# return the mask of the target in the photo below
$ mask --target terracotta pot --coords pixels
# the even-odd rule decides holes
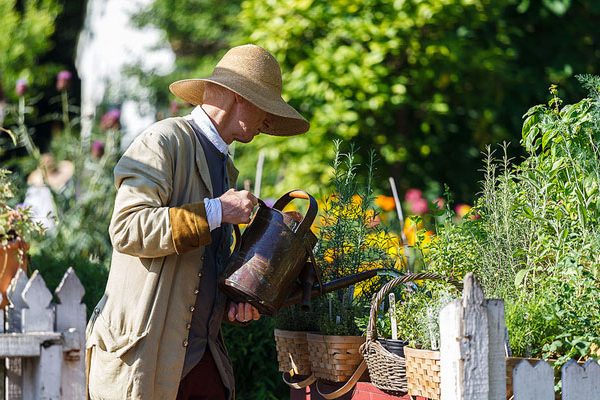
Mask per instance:
[[[26,272],[27,270],[27,258],[25,253],[29,248],[28,244],[19,239],[17,239],[10,242],[5,246],[0,246],[0,291],[2,295],[2,300],[0,303],[0,307],[4,307],[8,304],[8,300],[6,296],[6,291],[17,271],[20,268]],[[23,256],[19,258],[19,250],[22,249]]]

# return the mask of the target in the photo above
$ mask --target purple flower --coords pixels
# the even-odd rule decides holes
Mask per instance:
[[[71,81],[72,77],[72,73],[70,71],[66,70],[62,70],[57,74],[56,85],[56,89],[59,91],[67,90],[70,86]]]
[[[28,87],[28,83],[26,79],[20,79],[16,81],[15,91],[17,95],[17,96],[22,97],[26,92]]]
[[[91,148],[91,152],[92,156],[94,159],[98,159],[102,157],[104,155],[105,145],[102,141],[98,140],[96,140],[92,143]]]
[[[120,121],[121,111],[117,108],[111,109],[102,116],[100,123],[100,128],[104,130],[113,129],[117,129],[120,125]]]

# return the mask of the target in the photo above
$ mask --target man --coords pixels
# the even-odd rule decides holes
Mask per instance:
[[[153,124],[135,140],[115,167],[115,182],[118,189],[110,230],[114,251],[105,294],[93,312],[87,331],[89,394],[92,399],[230,399],[234,397],[233,373],[220,332],[220,326],[225,314],[230,321],[246,322],[259,318],[258,312],[248,304],[230,304],[217,287],[217,278],[227,260],[231,242],[231,224],[247,223],[258,200],[247,191],[232,190],[238,173],[227,155],[228,145],[235,141],[248,143],[260,132],[276,135],[293,135],[307,132],[309,123],[281,98],[281,73],[279,65],[272,55],[258,46],[246,45],[233,48],[224,55],[209,78],[178,81],[170,85],[171,92],[187,102],[197,106],[188,117],[170,118]]]

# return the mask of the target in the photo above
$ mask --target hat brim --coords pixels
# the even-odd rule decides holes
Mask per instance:
[[[276,99],[271,96],[263,95],[264,91],[256,84],[240,76],[230,72],[227,76],[212,76],[208,78],[188,79],[176,81],[169,86],[169,90],[176,96],[193,105],[198,105],[202,104],[205,87],[205,82],[211,82],[226,88],[238,94],[253,104],[271,115],[269,127],[262,133],[278,136],[291,136],[301,134],[307,132],[310,126],[307,120],[288,104],[279,95]]]

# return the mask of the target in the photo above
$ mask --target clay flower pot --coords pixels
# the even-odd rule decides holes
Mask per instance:
[[[5,246],[0,245],[0,291],[2,295],[2,300],[0,303],[0,307],[3,307],[8,304],[8,300],[6,296],[6,291],[16,273],[19,268],[27,272],[27,259],[25,254],[29,247],[29,245],[20,239],[16,239],[11,241]],[[23,252],[21,257],[19,251]]]

